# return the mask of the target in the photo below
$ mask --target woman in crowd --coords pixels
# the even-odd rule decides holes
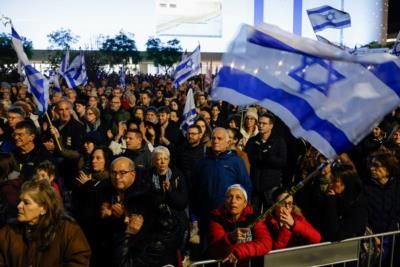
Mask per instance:
[[[400,197],[399,162],[395,156],[390,152],[381,151],[371,154],[368,163],[370,171],[370,180],[366,187],[366,193],[368,201],[368,223],[374,233],[379,233],[396,230],[400,229]]]
[[[90,106],[86,108],[85,115],[85,120],[86,132],[89,132],[98,131],[101,124],[101,115],[99,109],[96,107]]]
[[[242,146],[244,147],[249,139],[254,136],[258,135],[258,125],[257,127],[258,117],[257,110],[254,108],[249,108],[249,109],[246,113],[243,128],[241,128],[240,132],[242,133],[243,137],[243,142]]]
[[[209,125],[206,120],[201,117],[200,117],[196,120],[195,124],[201,127],[202,131],[201,143],[206,145],[207,147],[211,146],[211,129]]]
[[[273,191],[273,200],[276,202],[283,200],[282,204],[276,207],[272,214],[268,215],[266,219],[266,223],[274,241],[273,249],[279,249],[301,245],[316,243],[321,242],[321,235],[306,219],[302,214],[299,208],[294,203],[293,196],[288,196],[288,191],[281,187]],[[286,196],[287,198],[283,201]]]
[[[153,167],[151,170],[150,174],[152,193],[156,206],[169,212],[175,215],[177,220],[176,239],[177,237],[176,247],[170,247],[172,255],[176,252],[178,248],[182,248],[184,241],[184,234],[186,234],[188,229],[188,217],[186,211],[188,204],[188,198],[186,181],[181,172],[177,169],[170,166],[170,153],[167,147],[161,146],[157,146],[152,153],[152,159]],[[171,258],[171,265],[177,262]]]
[[[329,241],[343,240],[344,239],[363,235],[367,224],[368,213],[367,208],[367,202],[361,181],[354,167],[354,166],[337,162],[331,166],[331,175],[329,187],[326,194],[321,198],[321,212],[320,216],[321,220],[321,232],[324,240]]]
[[[74,208],[73,212],[77,220],[81,226],[93,250],[95,250],[97,243],[96,230],[96,224],[98,217],[98,208],[100,205],[101,191],[110,184],[110,171],[109,169],[112,158],[112,152],[106,147],[100,146],[93,149],[93,153],[91,155],[91,166],[88,172],[81,170],[78,177],[76,178],[78,185],[73,194],[73,206]]]
[[[5,227],[0,230],[0,266],[11,266],[15,267],[36,266],[46,267],[61,266],[68,266],[72,267],[83,266],[89,266],[89,262],[91,253],[88,243],[80,227],[69,217],[65,216],[61,203],[55,191],[47,181],[41,180],[34,180],[23,183],[18,210],[17,223]]]
[[[226,192],[224,206],[217,209],[212,212],[208,239],[209,245],[207,251],[210,257],[220,259],[232,266],[241,265],[245,265],[253,257],[251,266],[263,266],[263,262],[262,258],[253,258],[260,257],[268,253],[272,248],[272,240],[269,232],[264,222],[260,221],[255,224],[253,228],[248,228],[248,225],[254,221],[256,217],[251,206],[247,202],[247,193],[243,187],[237,183],[227,188]]]
[[[250,165],[248,156],[246,152],[244,152],[240,146],[240,140],[242,139],[242,135],[238,129],[230,128],[227,129],[230,141],[230,149],[236,152],[236,153],[243,161],[245,165],[247,171],[250,175]]]
[[[0,227],[10,219],[16,217],[17,213],[17,206],[19,199],[20,189],[23,182],[18,171],[18,166],[16,161],[14,157],[11,153],[0,153]]]

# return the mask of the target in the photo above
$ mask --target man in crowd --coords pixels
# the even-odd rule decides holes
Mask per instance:
[[[20,167],[20,171],[23,179],[26,180],[30,180],[36,172],[36,167],[42,162],[46,160],[52,160],[52,155],[47,151],[43,145],[36,140],[37,135],[37,131],[32,121],[24,120],[17,123],[13,135],[17,149],[17,150],[14,154],[17,161]]]
[[[287,163],[286,143],[280,136],[272,134],[275,121],[275,116],[267,112],[259,115],[258,126],[259,133],[255,136],[249,139],[246,145],[245,150],[249,158],[250,164],[250,176],[252,180],[254,190],[253,193],[252,203],[257,212],[261,212],[269,208],[272,204],[272,191],[281,185],[283,176],[283,170]]]
[[[224,201],[225,193],[228,187],[233,184],[241,184],[250,196],[252,189],[251,182],[242,159],[238,157],[235,153],[229,150],[229,146],[230,142],[229,135],[226,129],[217,127],[213,131],[211,139],[211,151],[204,157],[199,160],[194,169],[192,183],[193,181],[192,204],[195,215],[197,215],[199,221],[200,235],[204,235],[210,213],[214,209],[222,205]]]

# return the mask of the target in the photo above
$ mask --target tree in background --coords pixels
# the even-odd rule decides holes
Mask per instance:
[[[66,51],[66,50],[71,48],[71,46],[79,41],[80,36],[76,35],[77,34],[72,33],[70,29],[61,28],[61,29],[55,31],[47,35],[49,44],[50,44],[49,49],[57,49],[48,55],[48,59],[51,65],[51,68],[54,70],[59,66],[60,62]],[[69,58],[72,58],[76,55],[73,53],[71,53]]]
[[[10,34],[0,33],[0,81],[7,81],[14,82],[18,80],[19,78],[17,71],[16,63],[18,62],[17,56],[11,44],[12,43]],[[29,59],[32,55],[33,47],[32,42],[21,36],[23,43],[24,50]]]
[[[140,54],[136,47],[136,43],[134,39],[134,34],[130,33],[125,34],[124,32],[120,31],[114,38],[108,37],[103,41],[101,47],[100,51],[104,53],[105,59],[104,63],[112,65],[116,64],[120,64],[129,61],[129,58],[131,58],[133,63],[136,64],[141,60]]]
[[[181,57],[182,51],[179,40],[175,39],[169,40],[166,44],[162,42],[159,38],[150,38],[146,43],[146,50],[148,59],[153,61],[154,65],[163,67],[165,72],[168,72],[173,65],[175,63],[179,61]]]

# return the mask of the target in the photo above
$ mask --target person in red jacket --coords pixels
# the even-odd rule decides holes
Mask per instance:
[[[268,215],[266,219],[266,224],[273,238],[273,249],[281,249],[301,245],[317,243],[321,242],[321,235],[306,219],[302,214],[299,208],[294,204],[292,196],[288,196],[282,204],[276,207],[272,214]],[[273,200],[277,202],[285,198],[289,193],[283,188],[278,188],[273,193]]]
[[[244,188],[240,184],[235,184],[227,188],[225,196],[225,201],[224,206],[214,210],[212,214],[209,226],[208,247],[207,251],[209,256],[216,259],[222,259],[223,263],[234,266],[248,263],[251,258],[266,255],[272,248],[272,240],[270,234],[263,221],[256,223],[253,228],[246,227],[254,221],[257,216],[253,211],[253,208],[247,202],[247,194]],[[262,258],[252,260],[252,266],[258,266],[257,263],[262,264]]]

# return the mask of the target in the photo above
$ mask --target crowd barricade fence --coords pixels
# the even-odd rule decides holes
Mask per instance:
[[[345,266],[370,267],[385,266],[396,267],[400,267],[400,230],[378,234],[367,235],[344,240],[339,242],[326,242],[322,243],[276,250],[270,251],[264,258],[264,267],[298,267],[321,266]],[[189,267],[201,266],[199,267],[223,266],[222,261],[220,260],[209,259],[207,260],[192,262]],[[247,265],[251,267],[251,259]]]

